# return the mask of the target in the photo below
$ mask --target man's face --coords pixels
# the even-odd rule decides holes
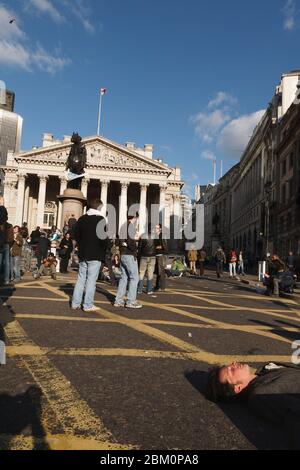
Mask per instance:
[[[156,225],[155,228],[156,233],[159,234],[160,234],[161,230],[161,229],[159,225]]]
[[[219,374],[219,378],[220,382],[224,384],[227,383],[233,386],[235,393],[239,393],[249,384],[253,377],[249,366],[250,365],[234,362],[228,366],[222,367]]]

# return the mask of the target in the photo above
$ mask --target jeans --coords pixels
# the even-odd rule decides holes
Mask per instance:
[[[116,303],[120,304],[124,304],[124,298],[126,294],[127,283],[129,282],[127,300],[127,304],[131,304],[135,303],[137,294],[137,288],[139,280],[138,265],[137,261],[133,255],[122,255],[120,264],[121,270],[121,277],[119,282],[118,289],[115,300]]]
[[[238,274],[240,274],[244,275],[245,274],[244,271],[244,262],[242,261],[240,261],[238,267]]]
[[[229,265],[230,278],[231,277],[233,276],[231,275],[236,276],[236,262],[230,262]]]
[[[145,274],[146,270],[147,272],[147,292],[152,292],[153,290],[153,277],[155,266],[156,258],[154,257],[143,257],[140,259],[139,276],[138,292],[142,294],[143,285],[143,281]]]
[[[84,291],[85,291],[84,299],[83,304],[83,308],[89,308],[93,307],[96,287],[96,281],[97,281],[101,265],[101,261],[95,260],[90,261],[80,261],[77,281],[74,289],[72,301],[72,307],[76,308],[80,306],[82,302]]]
[[[11,259],[11,274],[13,279],[17,281],[20,281],[21,279],[21,274],[20,270],[21,266],[21,257],[19,256],[12,256]]]

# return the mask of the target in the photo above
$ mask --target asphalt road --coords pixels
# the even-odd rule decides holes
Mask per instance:
[[[207,372],[214,364],[230,362],[236,360],[257,366],[270,360],[291,361],[291,343],[300,338],[300,296],[276,299],[266,297],[242,283],[224,278],[217,280],[212,274],[204,279],[185,277],[169,280],[166,292],[151,296],[144,294],[138,297],[144,308],[137,310],[112,307],[114,289],[105,283],[97,283],[96,304],[102,308],[97,314],[72,311],[69,307],[69,300],[76,277],[74,273],[59,276],[57,282],[45,277],[35,282],[29,276],[13,288],[1,288],[2,303],[0,320],[5,330],[7,349],[7,364],[0,367],[0,449],[271,449],[286,448],[285,438],[279,429],[273,428],[252,415],[241,405],[218,405],[208,402],[204,397]]]

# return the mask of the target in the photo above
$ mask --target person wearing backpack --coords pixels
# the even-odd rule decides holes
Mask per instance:
[[[218,278],[220,278],[223,273],[223,264],[226,263],[226,257],[224,252],[220,245],[218,247],[214,255],[216,264],[216,273]]]

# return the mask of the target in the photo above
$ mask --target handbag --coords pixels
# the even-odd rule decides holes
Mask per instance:
[[[61,248],[59,251],[59,255],[60,257],[64,257],[67,253],[67,249],[65,248]]]

